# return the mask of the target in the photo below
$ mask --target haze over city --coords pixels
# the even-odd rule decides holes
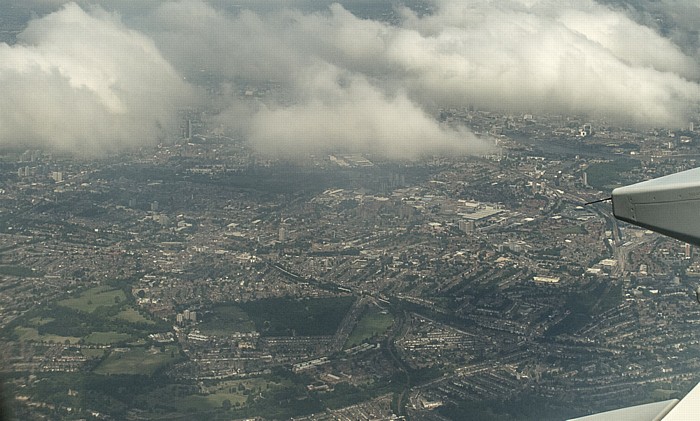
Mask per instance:
[[[681,398],[700,381],[700,311],[695,294],[700,276],[700,255],[694,247],[617,220],[605,199],[614,188],[696,167],[700,156],[700,5],[693,1],[399,0],[245,0],[115,1],[7,0],[0,6],[0,411],[0,415],[29,420],[435,420],[562,420],[632,405]]]

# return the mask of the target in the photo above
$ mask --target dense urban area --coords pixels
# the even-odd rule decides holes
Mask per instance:
[[[210,109],[182,108],[173,136],[156,145],[88,160],[34,147],[0,151],[0,368],[4,408],[17,420],[273,420],[560,420],[626,406],[681,397],[700,381],[700,307],[694,293],[700,281],[700,258],[694,247],[615,220],[609,202],[586,204],[609,196],[613,188],[696,167],[700,132],[692,123],[681,130],[623,128],[602,120],[563,115],[492,112],[468,105],[438,109],[433,117],[445,127],[466,127],[493,147],[485,154],[427,155],[406,161],[350,150],[282,159],[260,154],[240,135],[210,123]],[[12,44],[28,18],[27,9],[10,9],[0,16],[0,42]],[[238,84],[235,94],[242,103],[285,94],[279,84]],[[395,19],[389,10],[352,10],[357,14],[382,14],[384,21]]]
[[[497,146],[489,157],[427,157],[407,163],[358,154],[313,156],[294,162],[265,159],[248,150],[245,142],[206,130],[196,111],[183,112],[180,141],[96,161],[82,161],[35,150],[4,153],[0,166],[0,296],[3,367],[7,404],[20,419],[189,419],[195,414],[216,419],[258,418],[337,419],[557,419],[684,394],[698,380],[700,307],[693,298],[700,265],[690,246],[614,220],[609,202],[583,206],[586,201],[607,197],[612,188],[695,166],[694,148],[700,136],[693,130],[636,132],[563,117],[498,114],[468,109],[443,109],[439,117],[447,124],[465,124]]]

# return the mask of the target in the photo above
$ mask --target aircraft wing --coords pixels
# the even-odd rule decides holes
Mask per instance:
[[[665,401],[652,403],[631,407],[619,409],[597,414],[582,417],[569,420],[570,421],[661,421],[665,415],[667,415],[680,400],[674,399]]]
[[[616,218],[695,245],[700,245],[700,167],[659,178],[615,189],[612,193],[613,212]]]
[[[616,218],[695,245],[700,245],[700,167],[659,178],[615,189],[612,193],[613,212]],[[700,418],[700,384],[698,384],[680,401],[675,399],[620,409],[569,420],[572,421],[685,421]]]
[[[570,421],[685,421],[697,419],[700,412],[700,384],[698,384],[680,401],[676,399],[630,407],[568,420]]]

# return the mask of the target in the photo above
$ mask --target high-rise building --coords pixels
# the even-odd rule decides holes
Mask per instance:
[[[167,215],[161,214],[153,218],[155,219],[158,223],[164,226],[169,226],[171,223],[170,219]]]
[[[475,230],[475,221],[473,220],[463,220],[459,221],[458,226],[460,230],[466,233],[473,233]]]
[[[593,131],[592,126],[591,124],[584,124],[579,130],[579,136],[583,138],[589,137],[589,136],[593,135]]]
[[[279,241],[282,242],[286,241],[286,231],[285,227],[280,227],[279,230]]]

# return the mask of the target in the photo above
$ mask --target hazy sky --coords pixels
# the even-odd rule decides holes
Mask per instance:
[[[434,2],[432,14],[420,15],[407,8],[397,9],[398,23],[360,18],[348,11],[363,7],[360,0],[338,4],[304,1],[277,1],[235,2],[192,0],[139,2],[128,0],[71,3],[57,0],[22,0],[37,12],[13,45],[0,44],[0,146],[45,146],[87,155],[150,144],[177,136],[177,109],[215,103],[221,112],[210,117],[210,123],[241,133],[261,152],[286,155],[339,151],[369,152],[395,158],[409,158],[432,153],[482,153],[490,143],[479,139],[466,128],[445,127],[434,118],[439,107],[467,107],[522,113],[550,112],[594,117],[625,125],[679,127],[696,118],[700,96],[697,31],[700,7],[693,1],[609,1],[604,4],[585,0],[441,0]],[[283,94],[245,100],[240,98],[240,90],[268,81],[275,81]],[[216,82],[216,96],[203,82],[203,75]]]

